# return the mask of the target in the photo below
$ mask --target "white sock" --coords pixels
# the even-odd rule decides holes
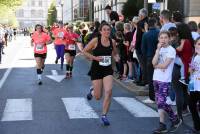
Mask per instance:
[[[40,74],[38,74],[38,80],[41,80],[42,79],[42,75]]]

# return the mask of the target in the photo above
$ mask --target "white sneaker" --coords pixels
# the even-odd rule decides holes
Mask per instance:
[[[169,98],[171,97],[167,97],[166,103],[169,105],[171,105],[175,106],[176,105],[176,101],[173,101]]]
[[[145,103],[150,103],[151,104],[156,102],[154,101],[149,98],[146,99],[142,101]]]

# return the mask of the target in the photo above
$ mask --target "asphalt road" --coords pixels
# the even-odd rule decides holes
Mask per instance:
[[[55,53],[52,45],[48,46],[49,51],[43,76],[43,86],[38,86],[34,59],[32,49],[29,44],[30,41],[28,37],[19,37],[16,41],[12,42],[9,47],[5,50],[6,54],[0,67],[0,134],[151,134],[153,129],[155,129],[158,125],[158,118],[157,112],[135,99],[133,94],[125,90],[114,82],[112,103],[108,117],[111,123],[109,127],[102,126],[100,119],[102,108],[102,100],[98,102],[94,100],[88,102],[86,99],[86,95],[88,92],[91,84],[90,79],[87,75],[89,68],[88,62],[81,56],[77,56],[74,67],[73,78],[68,80],[62,78],[65,73],[65,70],[60,70],[60,64],[54,65]],[[183,124],[175,134],[184,134],[186,129],[186,128]]]

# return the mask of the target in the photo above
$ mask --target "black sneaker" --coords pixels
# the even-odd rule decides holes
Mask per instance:
[[[38,85],[42,85],[42,81],[40,79],[38,82]]]
[[[90,87],[90,91],[87,95],[87,100],[91,100],[93,98],[92,93],[93,89],[94,91],[93,87]]]
[[[101,119],[104,126],[109,126],[110,124],[109,120],[108,120],[106,115],[102,115]]]
[[[167,133],[167,131],[168,133],[167,128],[165,124],[160,122],[159,125],[159,127],[153,131],[153,134],[158,134]]]
[[[173,122],[169,130],[169,132],[173,133],[174,132],[177,130],[182,123],[182,120],[180,119],[178,119],[174,122]]]
[[[58,59],[56,59],[55,62],[55,64],[58,64]]]

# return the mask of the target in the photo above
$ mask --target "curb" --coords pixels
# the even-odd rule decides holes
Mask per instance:
[[[129,91],[133,93],[134,95],[139,96],[148,96],[148,91],[147,88],[149,87],[145,86],[143,87],[135,85],[136,84],[132,84],[126,83],[128,84],[121,82],[121,81],[117,79],[113,76],[113,80],[119,85]]]

